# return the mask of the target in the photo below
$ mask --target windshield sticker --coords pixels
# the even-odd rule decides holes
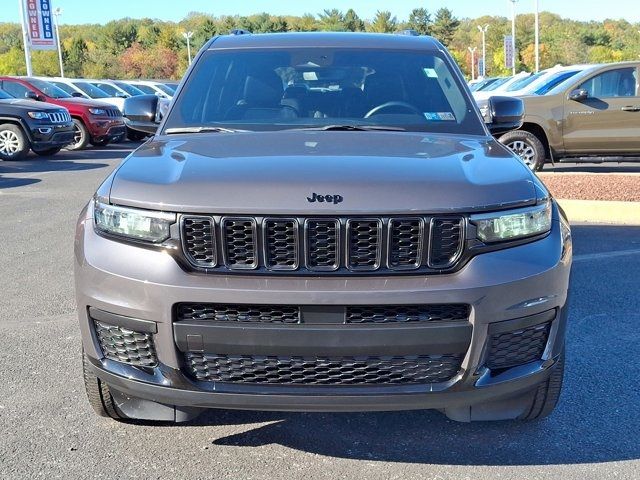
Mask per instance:
[[[456,121],[454,114],[451,112],[423,112],[423,114],[427,120],[434,121]]]
[[[432,78],[438,78],[438,76],[436,70],[432,68],[424,68],[423,70],[427,77]]]

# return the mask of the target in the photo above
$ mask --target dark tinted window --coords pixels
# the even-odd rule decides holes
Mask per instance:
[[[27,93],[31,91],[30,89],[17,82],[9,81],[4,80],[2,84],[2,88],[11,95],[16,98],[23,99],[25,98]]]
[[[578,88],[587,90],[589,97],[599,98],[636,96],[637,84],[637,73],[635,68],[630,67],[611,70],[596,75],[585,82]]]
[[[0,99],[10,99],[14,98],[13,96],[3,90],[0,90]]]
[[[288,128],[334,124],[350,124],[397,126],[411,130],[484,134],[482,126],[456,76],[439,53],[356,49],[309,48],[286,50],[240,50],[212,51],[202,57],[172,109],[166,124],[167,128],[221,124],[250,129]]]
[[[36,88],[43,92],[47,96],[58,99],[61,98],[71,98],[71,95],[49,82],[37,79],[29,79],[30,83]]]
[[[549,81],[539,88],[534,92],[537,95],[544,95],[561,83],[578,73],[578,71],[566,71],[555,75],[550,78]]]
[[[134,96],[143,95],[144,93],[143,91],[131,85],[124,82],[117,81],[113,82],[119,87],[126,91],[129,95]]]
[[[80,82],[73,82],[76,86],[91,98],[105,98],[110,97],[104,91],[88,82],[78,81]]]

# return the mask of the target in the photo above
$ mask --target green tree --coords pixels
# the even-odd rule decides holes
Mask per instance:
[[[434,21],[431,27],[432,35],[437,38],[443,45],[448,46],[451,42],[457,30],[460,25],[460,21],[456,18],[448,8],[440,8],[436,13]]]
[[[377,11],[375,16],[369,28],[371,32],[388,33],[396,31],[398,23],[396,17],[392,15],[390,11]]]
[[[82,77],[84,66],[87,60],[88,48],[86,42],[81,38],[74,37],[71,41],[68,49],[63,49],[63,58],[66,72],[69,76],[78,77]]]
[[[423,8],[416,8],[411,11],[407,24],[407,28],[415,30],[422,35],[430,35],[431,31],[431,17],[427,10]]]
[[[353,9],[349,9],[346,13],[344,17],[344,22],[345,30],[355,32],[360,32],[365,30],[365,24],[363,20],[359,17]]]
[[[130,19],[123,19],[125,20],[120,20],[108,22],[102,29],[102,47],[114,55],[118,55],[133,45],[137,40],[138,29],[136,23]]]
[[[26,75],[26,68],[24,52],[21,48],[12,48],[4,53],[0,54],[0,75]]]
[[[337,9],[325,9],[323,12],[318,14],[319,24],[321,30],[326,31],[346,31],[345,20],[343,13]]]

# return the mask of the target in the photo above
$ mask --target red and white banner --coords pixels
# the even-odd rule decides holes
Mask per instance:
[[[56,44],[52,17],[51,0],[22,0],[23,15],[24,27],[26,31],[30,50],[56,50]]]

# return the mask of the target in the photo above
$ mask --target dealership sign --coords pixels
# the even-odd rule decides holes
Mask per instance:
[[[515,54],[514,49],[513,38],[510,34],[504,37],[504,48],[505,68],[509,69],[514,67],[514,60]]]
[[[26,37],[30,50],[55,50],[56,46],[52,18],[51,0],[22,0],[24,28],[26,32]]]

